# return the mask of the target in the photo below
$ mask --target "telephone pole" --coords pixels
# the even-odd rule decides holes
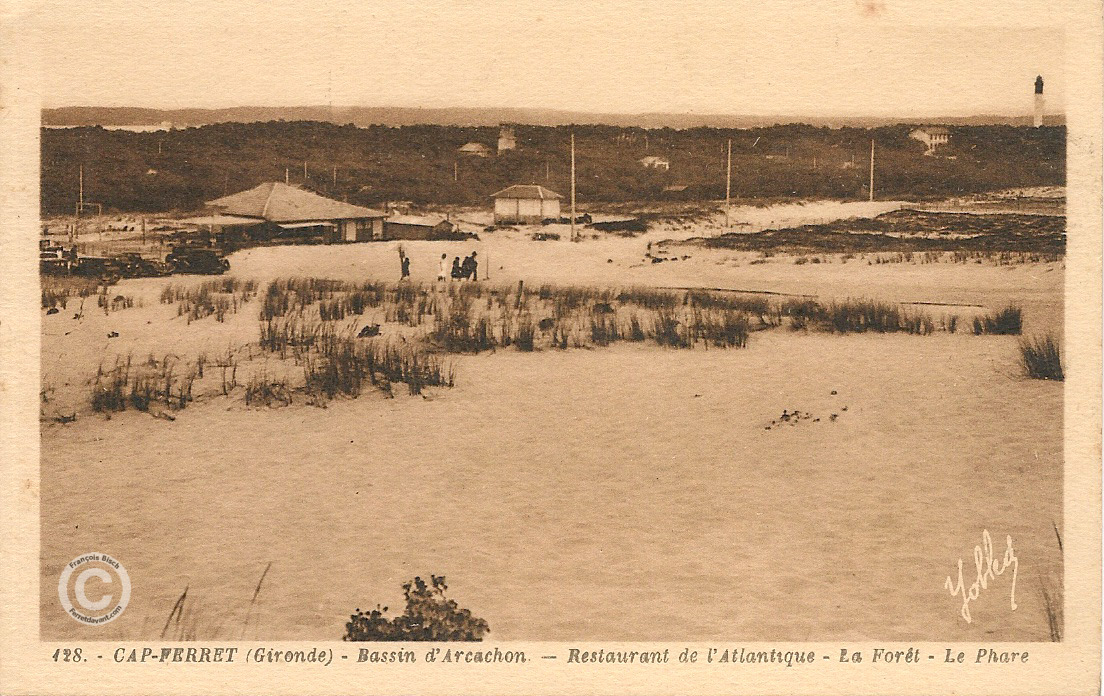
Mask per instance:
[[[871,142],[870,161],[869,184],[869,201],[874,201],[874,158],[875,154],[874,149],[874,141],[872,138]]]
[[[571,207],[571,241],[576,241],[576,193],[575,170],[575,145],[574,132],[571,135],[571,180],[570,199]]]
[[[727,156],[726,185],[725,210],[725,230],[729,229],[730,219],[730,204],[731,182],[732,145],[731,139],[728,139]]]

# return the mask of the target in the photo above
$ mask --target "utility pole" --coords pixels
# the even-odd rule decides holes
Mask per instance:
[[[454,161],[454,165],[453,178],[454,182],[458,182],[458,161]]]
[[[71,244],[73,243],[74,239],[79,237],[79,230],[80,218],[83,211],[83,165],[80,165],[79,170],[78,197],[78,201],[76,213],[76,217],[73,228],[73,235],[71,239]]]
[[[874,201],[874,158],[875,154],[874,149],[874,141],[872,138],[871,143],[870,161],[869,184],[869,201]]]
[[[289,184],[289,167],[285,167],[285,184]]]
[[[336,190],[337,180],[337,168],[335,165],[333,168],[333,176],[332,180],[333,182],[333,186]]]
[[[304,182],[306,182],[308,177],[307,168],[307,164],[305,160],[303,163],[303,176]]]
[[[576,237],[576,193],[575,170],[575,144],[574,133],[571,133],[571,178],[570,199],[571,207],[571,241],[575,241]]]
[[[727,149],[726,189],[725,204],[725,230],[728,230],[730,222],[730,204],[731,182],[732,145],[732,140],[728,138]]]

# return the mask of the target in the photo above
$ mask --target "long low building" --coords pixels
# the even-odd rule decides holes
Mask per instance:
[[[222,226],[250,227],[250,236],[318,238],[328,242],[353,242],[384,239],[384,212],[331,199],[295,186],[279,182],[266,182],[248,190],[209,201],[207,205],[218,212],[218,216],[227,221]]]
[[[445,218],[439,217],[404,215],[396,215],[384,220],[384,239],[393,239],[424,240],[445,239],[457,231],[457,225]]]

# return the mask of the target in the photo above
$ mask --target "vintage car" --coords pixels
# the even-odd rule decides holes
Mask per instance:
[[[216,249],[207,247],[179,246],[173,248],[166,258],[166,262],[178,273],[207,274],[222,274],[229,270],[230,266],[229,261],[219,253]]]
[[[113,284],[123,277],[126,265],[121,259],[110,257],[80,256],[70,269],[74,275],[92,278],[97,278],[109,284]]]
[[[142,277],[154,277],[170,275],[173,271],[173,267],[165,262],[145,258],[137,253],[126,253],[118,256],[119,260],[123,263],[123,277],[133,278]]]

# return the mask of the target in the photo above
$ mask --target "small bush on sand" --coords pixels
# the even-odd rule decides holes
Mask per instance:
[[[702,313],[695,315],[692,334],[709,344],[719,347],[746,347],[749,330],[748,315],[731,309],[719,312],[713,313]]]
[[[125,361],[117,359],[114,367],[108,370],[100,366],[92,383],[91,406],[94,412],[104,413],[109,417],[112,412],[124,411],[129,408],[148,413],[155,404],[162,404],[165,408],[182,409],[193,401],[193,386],[199,371],[195,366],[186,371],[177,371],[177,358],[167,354],[160,361],[150,356],[145,363],[135,364],[129,356]]]
[[[641,342],[646,340],[647,336],[639,320],[638,316],[635,313],[630,316],[627,329],[623,334],[626,340],[634,342]]]
[[[1061,359],[1061,350],[1058,340],[1048,333],[1046,336],[1022,340],[1020,344],[1021,358],[1025,373],[1031,378],[1058,381],[1064,381],[1064,372]]]
[[[654,339],[659,345],[676,348],[687,348],[691,346],[691,342],[686,334],[680,331],[680,322],[674,313],[662,310],[657,312],[655,318]]]
[[[268,375],[266,371],[262,371],[259,375],[252,375],[246,386],[244,399],[247,406],[286,406],[292,404],[292,396],[286,380],[276,379]]]
[[[1002,335],[1020,335],[1022,331],[1022,310],[1018,307],[1010,305],[994,314],[987,314],[981,317],[976,317],[973,322],[974,334],[979,335],[983,334]]]
[[[488,317],[475,315],[471,302],[458,297],[452,301],[447,313],[436,315],[432,338],[445,352],[460,353],[475,353],[487,350],[493,350],[497,345]]]
[[[531,353],[534,349],[535,337],[535,329],[532,321],[530,317],[526,316],[518,320],[517,325],[517,330],[512,340],[519,350]]]
[[[365,613],[358,608],[346,624],[345,641],[481,641],[490,630],[487,622],[474,616],[470,610],[460,608],[456,601],[446,597],[447,586],[444,577],[432,575],[428,584],[419,577],[403,585],[406,607],[404,613],[391,619],[384,618],[388,607],[380,607]]]
[[[435,356],[418,347],[398,347],[377,342],[362,343],[352,339],[339,339],[324,347],[319,359],[306,358],[304,390],[317,405],[341,395],[355,398],[359,395],[365,382],[390,394],[392,383],[405,383],[411,395],[419,395],[426,386],[453,386],[453,374],[451,366],[446,366]]]

